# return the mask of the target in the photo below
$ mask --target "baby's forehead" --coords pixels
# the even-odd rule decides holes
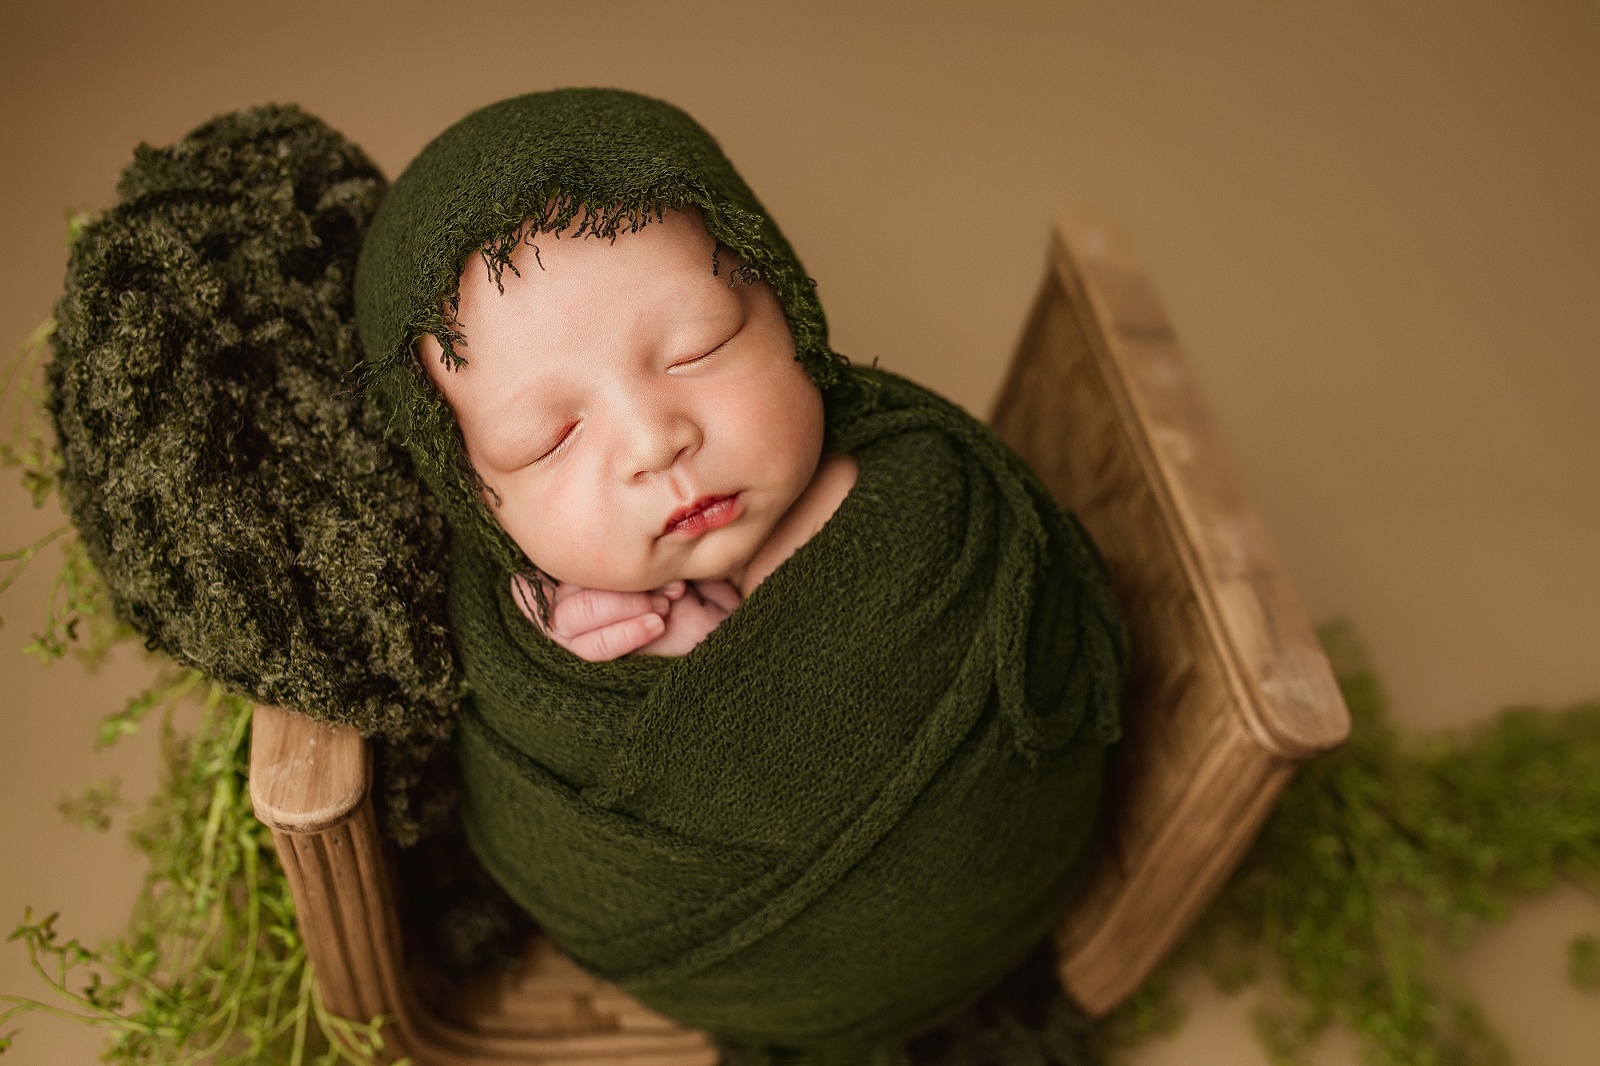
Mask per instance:
[[[446,309],[446,321],[460,337],[455,345],[468,364],[494,365],[506,360],[558,360],[567,372],[579,371],[584,353],[620,344],[638,352],[657,345],[669,348],[692,346],[739,324],[748,313],[751,286],[736,283],[739,258],[710,237],[696,209],[653,214],[635,231],[623,226],[614,239],[579,231],[576,222],[560,232],[539,232],[530,224],[518,238],[506,268],[495,272],[477,256],[468,259],[455,300]],[[434,363],[442,353],[436,339],[423,337],[418,351],[437,382]]]

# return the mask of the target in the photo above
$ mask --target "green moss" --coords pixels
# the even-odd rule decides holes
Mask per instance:
[[[1355,1031],[1370,1062],[1414,1066],[1505,1062],[1509,1054],[1475,1007],[1447,978],[1447,953],[1464,945],[1486,924],[1504,919],[1518,899],[1565,880],[1600,888],[1600,703],[1586,703],[1559,712],[1515,707],[1463,733],[1405,745],[1387,719],[1384,697],[1349,628],[1340,624],[1321,633],[1355,721],[1348,746],[1306,766],[1285,793],[1251,852],[1190,938],[1181,957],[1202,962],[1225,988],[1267,978],[1258,1028],[1275,1062],[1303,1062],[1312,1043],[1333,1022]]]

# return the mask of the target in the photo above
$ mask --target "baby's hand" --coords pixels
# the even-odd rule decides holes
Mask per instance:
[[[512,593],[524,616],[557,644],[588,662],[608,661],[635,651],[668,633],[667,616],[673,600],[684,596],[684,582],[678,580],[650,593],[629,593],[589,588],[562,582],[550,593],[551,619],[548,628],[538,618],[533,590],[524,577],[512,577]]]
[[[673,581],[649,593],[628,593],[582,587],[566,582],[557,584],[551,594],[551,626],[545,627],[538,618],[532,589],[523,577],[512,578],[512,594],[525,617],[560,646],[587,661],[607,661],[635,652],[673,656],[686,655],[741,603],[738,591],[728,581]]]
[[[673,582],[659,590],[671,600],[667,621],[666,631],[658,638],[638,649],[641,653],[674,656],[685,655],[706,638],[740,603],[739,593],[730,582],[718,580],[707,581]]]

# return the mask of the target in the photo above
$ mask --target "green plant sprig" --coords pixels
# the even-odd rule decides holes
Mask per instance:
[[[0,466],[20,469],[23,488],[29,493],[35,507],[41,507],[56,488],[61,462],[45,417],[45,387],[41,371],[51,352],[51,342],[56,330],[55,318],[50,318],[34,329],[7,360],[0,383],[0,420],[7,430],[0,438]],[[73,233],[81,230],[85,215],[74,216]]]
[[[0,594],[7,590],[47,545],[60,541],[64,560],[47,593],[45,627],[22,649],[47,664],[71,652],[91,669],[101,661],[110,648],[135,634],[115,618],[108,597],[70,523],[62,523],[23,548],[0,552],[0,562],[12,564],[0,580]],[[49,394],[44,372],[57,326],[53,318],[45,320],[9,355],[0,374],[0,467],[20,470],[21,483],[36,509],[42,509],[58,492],[61,461],[48,418]],[[74,237],[93,217],[85,211],[69,216],[70,232]]]
[[[112,823],[112,811],[123,807],[120,777],[91,784],[76,796],[66,796],[57,805],[57,811],[72,824],[89,831],[102,832],[108,831]]]
[[[9,937],[27,950],[32,968],[52,992],[54,1001],[0,994],[0,1055],[12,1046],[18,1031],[6,1025],[34,1011],[65,1017],[108,1030],[105,1061],[128,1066],[287,1064],[366,1066],[386,1060],[381,1017],[365,1023],[334,1016],[323,1007],[296,922],[289,886],[267,829],[253,816],[246,783],[252,703],[198,674],[165,661],[154,682],[101,722],[95,747],[104,748],[137,731],[153,711],[161,710],[163,781],[132,827],[131,840],[150,862],[128,931],[97,950],[59,935],[54,913],[38,920],[30,909]],[[23,649],[48,664],[70,654],[92,668],[115,646],[137,634],[116,620],[105,586],[69,525],[62,525],[22,549],[0,554],[12,566],[0,581],[1,593],[50,542],[63,545],[63,563],[48,592],[45,628]],[[60,461],[50,432],[43,372],[55,323],[46,321],[9,358],[0,382],[0,466],[17,469],[35,507],[44,507],[57,490]],[[62,804],[63,813],[88,828],[105,829],[118,800],[108,786],[96,786]],[[179,733],[172,720],[180,704],[199,700],[199,722],[192,733]],[[72,219],[75,233],[89,217],[81,213]]]
[[[246,780],[252,704],[182,670],[169,670],[130,703],[163,711],[162,744],[166,772],[162,788],[135,822],[131,838],[151,864],[128,933],[97,951],[57,936],[55,914],[38,921],[30,912],[9,938],[24,943],[34,969],[65,1005],[16,996],[0,996],[0,1026],[28,1012],[45,1011],[108,1029],[106,1060],[131,1066],[267,1063],[371,1064],[383,1050],[382,1019],[363,1024],[329,1015],[318,1000],[288,887],[268,830],[251,813]],[[201,694],[200,720],[192,733],[179,733],[171,717],[183,700]]]
[[[1274,1064],[1304,1064],[1320,1034],[1337,1021],[1358,1035],[1366,1062],[1399,1066],[1487,1066],[1511,1061],[1509,1050],[1473,1001],[1450,981],[1447,953],[1461,948],[1487,925],[1504,919],[1519,900],[1565,881],[1600,892],[1600,703],[1588,702],[1559,711],[1515,707],[1464,733],[1405,745],[1388,719],[1384,695],[1348,625],[1336,623],[1320,631],[1353,718],[1352,738],[1343,749],[1308,763],[1286,790],[1254,847],[1165,971],[1112,1020],[1106,1031],[1132,1039],[1174,1027],[1170,976],[1179,967],[1198,962],[1228,992],[1255,983],[1263,990],[1257,1030]],[[1568,952],[1570,980],[1582,988],[1590,971],[1581,936]]]

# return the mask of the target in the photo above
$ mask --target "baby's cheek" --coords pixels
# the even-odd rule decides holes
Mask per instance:
[[[643,576],[637,559],[629,557],[604,537],[599,535],[567,545],[565,557],[568,561],[567,568],[578,577],[565,578],[587,587],[614,589],[621,591],[638,591],[652,586]]]
[[[743,442],[744,460],[759,470],[758,476],[788,496],[790,502],[805,488],[817,468],[824,432],[824,410],[819,392],[801,367],[791,359],[766,368],[739,403],[729,405],[726,412],[732,434]]]
[[[534,564],[553,577],[587,587],[633,591],[655,587],[648,572],[648,556],[630,541],[631,526],[621,516],[610,513],[601,493],[567,490],[557,493],[544,494],[535,513],[527,513],[524,536],[516,539]]]

